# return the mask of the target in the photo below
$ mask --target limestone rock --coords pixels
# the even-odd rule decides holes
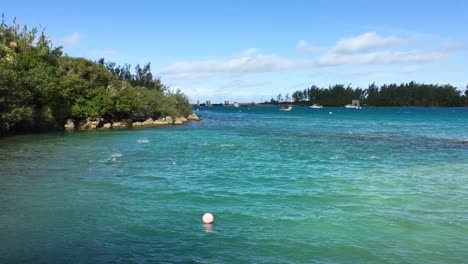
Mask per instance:
[[[191,114],[186,118],[189,120],[199,121],[200,120],[199,116],[193,113]]]
[[[105,123],[101,129],[111,129],[112,128],[112,124],[110,123],[106,123],[106,125]]]
[[[181,125],[186,123],[187,122],[189,121],[184,117],[177,117],[176,119],[175,117],[174,124],[175,125]]]
[[[171,116],[167,116],[165,119],[165,120],[168,124],[172,124],[174,121],[172,117]]]
[[[179,118],[175,118],[174,122],[172,123],[175,125],[181,125],[185,123]]]
[[[78,127],[79,130],[93,130],[97,129],[97,128],[99,124],[100,120],[94,120],[91,118],[89,118],[81,122],[80,123]]]
[[[75,128],[74,120],[72,119],[67,119],[67,120],[64,126],[65,130],[74,130]]]
[[[112,128],[125,128],[127,127],[125,123],[123,122],[115,122],[112,124]]]
[[[164,120],[166,119],[162,120],[164,119],[157,119],[159,120],[155,120],[153,123],[153,125],[159,126],[163,125],[167,125],[168,123]]]
[[[142,123],[143,126],[150,126],[154,125],[154,120],[151,118],[149,118],[143,122]]]

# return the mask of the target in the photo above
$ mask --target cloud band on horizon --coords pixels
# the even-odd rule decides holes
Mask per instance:
[[[262,54],[256,49],[250,48],[238,55],[227,59],[206,60],[194,61],[183,61],[174,63],[159,69],[159,73],[172,79],[208,78],[216,74],[229,73],[244,74],[300,70],[314,68],[348,65],[377,65],[400,64],[419,64],[435,62],[446,59],[450,56],[452,51],[439,48],[425,49],[401,50],[390,50],[389,48],[403,45],[408,43],[409,39],[393,36],[380,36],[375,32],[368,32],[355,37],[338,40],[333,47],[324,50],[315,58],[292,59],[273,54]],[[312,50],[305,41],[301,40],[298,44],[297,48],[307,49]],[[313,50],[318,51],[318,47]]]

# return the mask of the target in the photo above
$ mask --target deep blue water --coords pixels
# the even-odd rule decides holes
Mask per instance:
[[[464,263],[468,256],[468,108],[364,108],[360,110],[340,108],[311,109],[297,106],[290,112],[281,112],[275,107],[212,107],[195,110],[204,120],[184,126],[134,130],[58,133],[0,138],[0,263],[299,263]],[[215,215],[215,224],[205,227],[200,220],[205,211]]]

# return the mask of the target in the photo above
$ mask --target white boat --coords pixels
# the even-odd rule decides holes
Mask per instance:
[[[308,107],[311,108],[316,109],[323,108],[323,106],[322,105],[314,104]]]
[[[361,109],[362,108],[358,105],[347,104],[346,106],[345,104],[345,108],[357,109]]]
[[[280,109],[280,111],[291,111],[292,110],[292,106],[290,105],[286,106],[282,106]]]
[[[233,106],[235,107],[239,107],[239,105],[236,101]]]

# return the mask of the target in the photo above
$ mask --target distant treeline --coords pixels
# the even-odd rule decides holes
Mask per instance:
[[[148,117],[157,118],[164,115],[177,116],[186,116],[192,112],[187,96],[179,91],[172,91],[162,84],[160,79],[152,76],[149,62],[142,68],[137,65],[133,74],[130,70],[130,65],[118,66],[114,63],[105,63],[104,59],[95,62],[82,58],[76,58],[63,55],[62,47],[54,47],[49,39],[45,36],[44,29],[21,27],[15,20],[9,26],[3,19],[0,28],[0,135],[10,133],[39,131],[55,129],[62,129],[67,118],[78,120],[89,118],[100,118],[112,120],[131,119],[140,119]]]
[[[281,93],[275,98],[271,98],[270,103],[274,104],[287,103],[293,103],[299,105],[305,105],[318,104],[326,106],[343,106],[350,103],[354,99],[360,100],[360,105],[379,106],[428,106],[435,107],[468,106],[468,89],[463,93],[455,87],[450,85],[428,84],[410,82],[409,83],[382,85],[380,87],[374,84],[369,85],[367,89],[356,88],[352,88],[351,85],[336,84],[327,88],[323,88],[313,85],[306,89],[293,92],[291,95],[287,94],[283,97]]]

